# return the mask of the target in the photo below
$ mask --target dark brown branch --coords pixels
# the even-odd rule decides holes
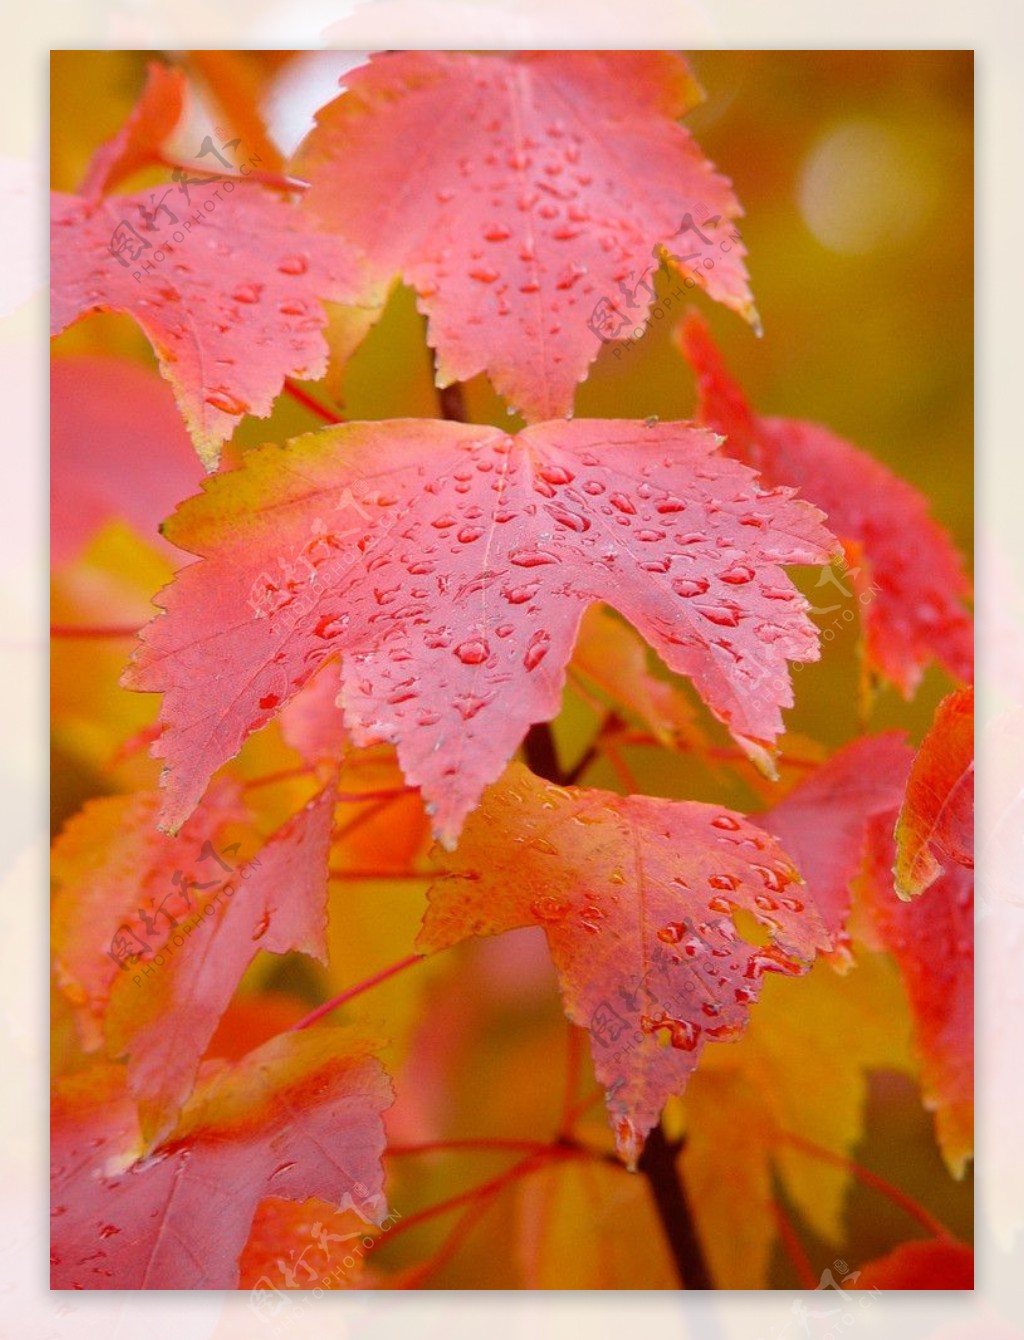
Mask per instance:
[[[566,783],[558,758],[550,723],[542,722],[531,726],[524,740],[523,745],[527,765],[533,773],[560,786]]]
[[[455,382],[446,387],[438,389],[438,396],[441,414],[444,419],[460,422],[467,422],[462,383]]]
[[[671,1144],[666,1137],[660,1122],[649,1134],[638,1165],[639,1171],[647,1178],[661,1224],[679,1276],[681,1286],[687,1289],[710,1289],[714,1287],[697,1233],[684,1187],[678,1171],[676,1161],[680,1146]]]

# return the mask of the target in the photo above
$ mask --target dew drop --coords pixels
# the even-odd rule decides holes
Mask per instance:
[[[540,584],[535,582],[503,589],[502,594],[509,603],[518,605],[528,603],[536,595]]]
[[[708,877],[708,883],[710,887],[723,890],[735,891],[739,885],[739,880],[734,876],[730,874],[716,874]]]
[[[531,912],[539,921],[549,924],[563,920],[568,910],[568,906],[565,900],[554,895],[545,895],[532,901],[530,905]]]
[[[742,563],[735,563],[720,574],[720,580],[733,585],[740,585],[750,582],[754,576],[754,570],[749,565]]]
[[[288,275],[300,275],[306,273],[308,266],[308,261],[305,255],[296,253],[283,258],[277,268],[280,273]]]
[[[716,605],[704,604],[699,604],[695,606],[702,616],[717,626],[734,627],[738,626],[740,619],[740,611],[736,606],[727,604]]]
[[[543,630],[538,630],[531,638],[523,658],[523,663],[526,670],[531,671],[539,665],[549,650],[551,641],[550,634]]]
[[[490,654],[490,649],[486,640],[479,638],[473,638],[458,644],[454,649],[454,653],[464,664],[475,665],[483,663]]]
[[[701,1032],[700,1027],[687,1020],[681,1020],[668,1015],[664,1011],[652,1016],[641,1016],[640,1025],[643,1032],[652,1034],[660,1030],[668,1030],[670,1044],[674,1049],[692,1051],[696,1048]]]
[[[573,473],[561,465],[553,464],[542,464],[537,470],[537,475],[548,483],[554,485],[565,485],[571,483],[574,478]]]
[[[518,549],[510,553],[509,558],[510,562],[517,566],[527,568],[556,563],[560,561],[557,556],[538,549]]]
[[[683,598],[691,598],[703,594],[708,590],[709,582],[703,578],[680,578],[672,583],[672,589],[675,594]]]
[[[248,403],[224,390],[215,390],[205,395],[205,403],[225,413],[232,415],[240,415],[246,413],[249,408]]]
[[[722,814],[715,817],[711,822],[712,826],[721,830],[730,831],[738,831],[740,828],[740,822],[732,816],[727,814]]]
[[[744,976],[749,979],[759,978],[766,972],[775,972],[788,976],[798,975],[804,970],[800,963],[788,957],[773,946],[767,946],[752,955],[744,971]]]

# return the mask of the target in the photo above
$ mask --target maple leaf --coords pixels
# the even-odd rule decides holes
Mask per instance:
[[[343,718],[336,704],[341,686],[340,666],[330,660],[323,665],[281,711],[280,718],[282,737],[287,745],[296,750],[308,765],[329,764],[336,768],[338,763],[351,749],[351,743],[344,728]]]
[[[643,326],[656,299],[651,278],[665,256],[682,275],[699,277],[708,294],[756,323],[740,242],[730,224],[743,213],[731,189],[676,120],[703,97],[682,58],[666,52],[529,52],[508,56],[409,51],[376,56],[365,67],[345,74],[345,92],[320,111],[290,170],[312,183],[300,206],[339,231],[372,258],[374,278],[384,283],[399,275],[415,289],[437,357],[437,381],[441,387],[486,371],[497,389],[530,420],[569,413],[576,387],[606,340]]]
[[[222,444],[245,414],[267,417],[286,377],[320,378],[327,367],[326,314],[320,300],[353,301],[361,287],[354,250],[342,240],[316,231],[293,205],[243,178],[191,186],[195,198],[185,205],[170,187],[94,201],[55,192],[51,197],[51,330],[54,335],[90,312],[127,312],[137,321],[152,345],[207,471],[216,468]]]
[[[660,743],[703,750],[709,747],[709,742],[697,722],[693,705],[677,686],[653,674],[647,664],[647,651],[642,640],[633,629],[600,606],[592,606],[583,617],[569,670],[572,678],[596,689],[614,703],[634,714],[645,724]]]
[[[385,1141],[381,1112],[393,1101],[390,1081],[369,1045],[336,1028],[319,1028],[279,1036],[237,1062],[216,1061],[205,1064],[197,1089],[170,1138],[147,1157],[141,1157],[136,1110],[124,1086],[123,1069],[107,1064],[60,1081],[52,1101],[52,1185],[51,1288],[224,1289],[238,1286],[240,1256],[259,1202],[269,1195],[302,1202],[315,1195],[378,1223],[384,1216],[382,1155]]]
[[[137,171],[153,164],[163,144],[172,134],[185,112],[188,86],[183,72],[152,60],[147,66],[147,82],[139,100],[115,135],[96,149],[78,193],[87,200],[95,200]]]
[[[620,1155],[633,1165],[668,1096],[682,1092],[707,1041],[735,1039],[745,1026],[749,1006],[759,998],[764,973],[800,974],[829,939],[819,916],[797,885],[799,877],[775,840],[741,816],[716,806],[553,786],[514,763],[468,821],[457,852],[444,861],[442,878],[429,889],[430,903],[416,947],[434,953],[472,935],[494,934],[529,925],[543,928],[557,970],[567,1017],[589,1030],[596,1075],[606,1089],[607,1104]],[[735,912],[749,913],[768,929],[770,944],[752,944],[736,932]]]
[[[55,359],[50,368],[51,556],[57,565],[78,558],[90,538],[108,521],[121,516],[164,555],[181,558],[158,533],[159,524],[178,501],[195,490],[202,473],[169,387],[149,369],[124,359],[94,355]],[[139,449],[140,440],[147,444],[144,455]]]
[[[208,883],[216,874],[234,826],[243,824],[247,815],[236,785],[222,778],[205,796],[202,805],[174,839],[156,829],[160,796],[153,791],[91,799],[67,824],[52,847],[51,867],[54,895],[51,939],[57,982],[75,1007],[77,1025],[84,1048],[94,1051],[102,1045],[104,1020],[113,988],[131,960],[115,950],[113,939],[122,928],[129,933],[123,946],[143,957],[151,948],[141,936],[166,935],[171,919],[167,907],[184,919],[181,890]]]
[[[101,988],[89,1002],[93,1015],[102,1008],[108,1055],[128,1058],[128,1086],[139,1102],[142,1133],[151,1144],[166,1135],[190,1092],[204,1052],[246,969],[261,949],[280,954],[299,950],[325,961],[327,874],[335,785],[328,786],[270,837],[253,860],[235,868],[214,852],[201,877],[193,848],[152,829],[151,795],[124,811],[116,799],[93,801],[84,825],[74,825],[68,841],[75,850],[90,842],[88,879],[64,879],[59,904],[70,924],[57,940],[66,947],[57,967],[68,982],[68,959],[95,980],[101,971],[87,959],[98,939],[106,947]],[[163,914],[169,923],[158,937],[158,948],[143,943],[139,921],[118,925],[131,903],[137,875],[129,859],[140,843],[150,856],[145,888],[153,889],[155,872],[163,877]],[[173,890],[168,868],[191,857],[190,871]],[[123,821],[97,834],[96,826],[113,808]],[[125,931],[131,960],[115,949],[115,936]],[[67,875],[66,849],[58,854]]]
[[[890,950],[899,966],[913,1017],[916,1047],[921,1060],[921,1082],[926,1104],[934,1111],[938,1141],[951,1172],[960,1178],[973,1147],[974,923],[973,871],[956,863],[936,878],[921,895],[908,902],[898,898],[893,879],[895,846],[892,834],[895,814],[871,820],[861,898],[867,917],[865,936],[874,947]]]
[[[974,1254],[971,1248],[950,1238],[905,1242],[886,1255],[867,1262],[842,1287],[851,1290],[974,1290]]]
[[[842,540],[852,567],[849,573],[861,606],[867,662],[910,697],[929,661],[936,658],[956,679],[971,679],[973,671],[972,623],[962,601],[970,592],[959,555],[945,531],[930,517],[926,497],[879,462],[825,428],[798,420],[756,415],[725,368],[702,317],[692,312],[677,330],[680,347],[697,376],[699,395],[697,419],[727,437],[723,450],[759,470],[766,484],[790,484],[826,513],[829,526]]]
[[[772,1247],[778,1237],[774,1183],[780,1182],[787,1200],[818,1237],[838,1244],[843,1239],[844,1212],[852,1175],[843,1164],[863,1138],[869,1072],[878,1069],[914,1073],[909,1051],[909,1018],[895,966],[883,955],[867,955],[859,960],[856,971],[841,978],[820,962],[800,981],[768,980],[744,1035],[733,1047],[709,1048],[685,1093],[686,1142],[679,1161],[691,1203],[700,1207],[698,1230],[718,1288],[762,1288],[768,1285]],[[807,1145],[827,1152],[825,1161],[808,1153]],[[828,1074],[828,1085],[815,1085],[814,1077]]]
[[[974,769],[974,702],[973,685],[952,692],[939,704],[934,720],[911,767],[904,801],[896,827],[897,860],[895,870],[897,890],[903,898],[915,895],[930,886],[950,861],[973,868]]]
[[[634,1289],[641,1278],[650,1289],[677,1289],[678,1276],[659,1225],[646,1179],[624,1179],[617,1166],[588,1159],[550,1159],[516,1182],[515,1231],[522,1289]],[[609,1232],[606,1217],[613,1205],[614,1232]]]
[[[241,978],[259,951],[283,954],[296,950],[326,961],[327,870],[335,785],[329,785],[270,837],[249,865],[224,890],[225,899],[213,911],[195,931],[197,943],[180,946],[172,939],[175,954],[164,965],[154,960],[157,971],[151,980],[143,970],[120,977],[112,992],[105,1027],[109,1055],[128,1058],[128,1084],[139,1103],[143,1136],[154,1142],[166,1133],[192,1088],[199,1062]]]
[[[747,467],[713,454],[714,437],[686,425],[584,420],[535,425],[513,439],[499,429],[448,422],[406,420],[340,426],[247,453],[242,469],[205,482],[203,496],[186,502],[164,528],[171,541],[205,559],[182,570],[158,601],[167,610],[145,629],[125,686],[163,692],[163,734],[154,751],[166,760],[164,824],[176,829],[195,805],[214,769],[236,753],[250,731],[265,724],[330,654],[343,653],[342,703],[349,732],[359,746],[379,738],[396,744],[406,778],[423,791],[442,842],[454,842],[462,821],[534,722],[557,715],[568,659],[583,611],[589,603],[606,600],[634,624],[673,670],[690,676],[708,705],[752,755],[761,758],[782,727],[780,708],[793,702],[785,660],[813,660],[818,642],[803,601],[778,564],[822,561],[832,542],[815,511],[783,489],[763,492]]]
[[[901,801],[912,754],[901,732],[890,731],[874,737],[862,737],[841,748],[771,809],[750,819],[776,836],[794,862],[835,944],[834,964],[840,968],[849,962],[847,925],[851,904],[851,887],[862,867],[869,822],[873,816],[890,814]]]
[[[352,1210],[339,1211],[330,1203],[314,1198],[300,1204],[273,1196],[262,1201],[253,1220],[252,1228],[239,1263],[239,1289],[331,1289],[375,1287],[377,1275],[367,1269],[367,1257],[381,1239],[378,1232],[371,1232],[365,1220]]]

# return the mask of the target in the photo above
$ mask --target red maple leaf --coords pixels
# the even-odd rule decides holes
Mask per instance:
[[[677,119],[703,97],[682,58],[666,52],[527,52],[512,56],[409,51],[382,55],[345,77],[345,91],[317,114],[316,126],[299,150],[290,170],[312,183],[301,207],[340,231],[370,257],[375,278],[386,284],[399,275],[415,289],[438,360],[437,381],[443,386],[486,371],[499,391],[530,420],[554,417],[572,410],[574,390],[606,340],[633,334],[647,319],[655,299],[653,279],[663,256],[684,276],[699,278],[709,295],[756,322],[739,238],[731,224],[742,212],[727,180],[718,174]]]
[[[899,966],[910,1006],[917,1049],[921,1058],[923,1091],[927,1105],[934,1110],[938,1140],[949,1167],[959,1177],[973,1149],[974,933],[974,901],[973,870],[956,863],[937,877],[920,896],[908,902],[898,897],[892,876],[896,852],[892,835],[895,813],[870,821],[866,873],[862,894],[871,934],[878,947],[891,951]]]
[[[829,526],[844,543],[861,609],[868,662],[909,697],[930,660],[937,659],[955,678],[970,679],[973,672],[973,640],[971,619],[962,602],[969,592],[960,557],[945,531],[930,517],[926,497],[879,462],[825,428],[802,421],[754,414],[739,386],[730,378],[702,317],[692,312],[679,329],[679,345],[697,375],[699,392],[697,419],[727,437],[723,450],[759,470],[767,485],[789,484],[826,513]]]
[[[808,661],[818,656],[816,633],[780,564],[824,561],[832,543],[815,510],[782,489],[763,491],[748,468],[713,453],[714,438],[688,425],[585,420],[534,425],[514,438],[492,427],[433,421],[349,424],[248,453],[242,469],[205,482],[203,495],[184,504],[164,529],[170,539],[204,559],[184,569],[159,599],[167,612],[148,625],[124,682],[131,688],[162,691],[164,731],[155,749],[167,762],[164,824],[176,829],[194,806],[215,769],[237,752],[247,735],[270,720],[329,655],[343,653],[341,701],[354,742],[394,741],[407,780],[421,787],[441,839],[451,844],[486,784],[496,778],[532,723],[556,716],[576,632],[587,605],[606,600],[634,624],[672,669],[691,677],[707,704],[753,756],[764,759],[793,695],[786,660]]]
[[[320,300],[353,301],[362,286],[353,249],[342,240],[317,231],[293,204],[242,178],[193,186],[188,204],[172,186],[94,201],[55,192],[51,197],[51,330],[55,335],[88,313],[103,311],[127,312],[139,323],[153,347],[206,469],[215,469],[222,445],[245,414],[267,417],[287,376],[314,380],[325,373],[328,349],[322,332],[328,320]]]
[[[554,786],[515,764],[485,797],[430,892],[430,905],[416,946],[433,953],[472,935],[490,935],[533,924],[545,931],[569,1019],[590,1031],[595,1073],[603,1085],[620,1155],[633,1165],[668,1096],[681,1093],[707,1041],[735,1039],[743,1030],[767,972],[798,976],[830,939],[791,862],[775,840],[740,815],[717,806]],[[769,944],[750,943],[733,925],[736,912],[747,913],[768,929]]]
[[[898,891],[907,898],[927,888],[950,862],[973,868],[974,778],[974,700],[973,685],[950,693],[939,705],[934,720],[913,763],[896,830],[897,856],[895,871]]]
[[[268,1195],[301,1202],[315,1195],[379,1223],[385,1212],[381,1158],[385,1143],[381,1112],[392,1103],[391,1082],[369,1046],[340,1029],[322,1028],[284,1034],[235,1062],[216,1061],[205,1064],[197,1091],[170,1138],[149,1155],[141,1158],[136,1108],[125,1090],[123,1068],[105,1064],[59,1081],[52,1100],[51,1243],[51,1287],[57,1289],[232,1289],[239,1283],[239,1259],[260,1201]]]

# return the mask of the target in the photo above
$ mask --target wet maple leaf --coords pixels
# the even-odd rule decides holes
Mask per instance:
[[[929,661],[936,659],[957,679],[973,677],[972,622],[963,602],[970,591],[961,560],[947,533],[930,517],[926,497],[865,452],[818,425],[791,419],[755,415],[739,386],[729,376],[704,320],[692,312],[679,328],[679,345],[697,375],[699,395],[697,419],[727,437],[723,450],[759,470],[767,485],[791,485],[826,513],[829,526],[844,542],[862,614],[867,662],[910,697]]]
[[[744,1035],[733,1047],[709,1048],[685,1093],[686,1143],[679,1160],[692,1205],[699,1206],[698,1228],[718,1288],[768,1288],[772,1248],[778,1237],[774,1186],[780,1182],[787,1201],[816,1235],[837,1244],[843,1241],[845,1209],[852,1176],[843,1163],[863,1140],[870,1071],[885,1070],[912,1073],[908,1013],[895,966],[883,955],[859,957],[856,971],[840,978],[821,962],[799,981],[768,980]],[[809,1085],[808,1075],[826,1075],[828,1084]],[[827,1151],[824,1161],[800,1144]]]
[[[296,750],[307,764],[337,767],[338,762],[352,749],[337,702],[341,686],[340,667],[334,662],[326,662],[281,711],[280,718],[282,737],[287,745]]]
[[[861,896],[868,923],[864,931],[877,947],[891,951],[899,966],[912,1013],[916,1046],[921,1062],[921,1082],[927,1106],[934,1111],[938,1141],[951,1172],[959,1178],[973,1150],[974,920],[973,870],[955,863],[937,877],[920,896],[908,902],[898,898],[893,876],[895,845],[892,835],[895,813],[871,821],[868,838],[868,854]]]
[[[383,1237],[353,1210],[338,1211],[332,1204],[316,1198],[298,1203],[273,1196],[263,1201],[257,1210],[240,1262],[239,1288],[256,1290],[285,1289],[337,1289],[374,1287],[376,1274],[367,1270],[367,1258]]]
[[[972,685],[950,693],[939,705],[932,724],[913,763],[896,829],[897,856],[895,870],[897,891],[906,898],[925,890],[951,862],[973,868],[974,778],[974,698]]]
[[[147,64],[147,81],[139,100],[116,134],[98,148],[92,158],[78,193],[87,199],[94,200],[140,169],[151,166],[164,142],[170,137],[186,110],[188,84],[183,72],[153,60]]]
[[[278,954],[298,950],[325,960],[327,873],[334,786],[330,786],[265,842],[257,857],[225,876],[223,856],[196,857],[200,831],[221,816],[206,803],[177,840],[156,831],[151,795],[94,800],[63,836],[54,855],[60,881],[55,937],[59,978],[73,1000],[88,987],[87,1016],[94,1045],[100,1016],[109,1055],[128,1058],[128,1086],[139,1102],[142,1133],[152,1143],[167,1134],[192,1087],[202,1056],[246,969],[261,948]],[[150,901],[165,908],[155,944],[143,942],[144,926],[134,913],[139,901],[139,863],[144,867],[142,891],[157,894]],[[114,957],[114,935],[126,931],[133,957],[120,965]]]
[[[172,1135],[148,1157],[141,1157],[136,1109],[125,1088],[123,1068],[105,1065],[68,1078],[57,1084],[51,1107],[52,1131],[51,1286],[55,1288],[128,1289],[224,1289],[238,1286],[240,1258],[259,1202],[269,1195],[302,1202],[314,1195],[377,1223],[384,1217],[382,1154],[386,1142],[381,1114],[392,1102],[391,1082],[368,1044],[339,1029],[320,1028],[281,1035],[237,1062],[216,1061],[205,1064],[198,1087]]]
[[[775,840],[741,816],[716,806],[553,786],[514,763],[469,820],[456,853],[444,860],[442,878],[434,882],[417,948],[434,953],[468,937],[537,925],[544,930],[557,971],[567,1017],[590,1030],[595,1073],[602,1083],[619,1153],[633,1165],[668,1096],[682,1092],[708,1041],[735,1039],[742,1031],[766,973],[800,974],[829,939],[819,916],[799,886],[797,873]],[[769,944],[750,943],[736,930],[733,914],[743,911],[767,928]]]
[[[703,97],[682,58],[667,52],[527,52],[512,56],[409,51],[376,56],[367,66],[345,75],[345,92],[317,113],[316,125],[297,153],[291,169],[312,184],[301,205],[371,255],[374,277],[385,283],[399,275],[415,289],[438,360],[437,379],[441,387],[486,371],[499,391],[530,420],[569,413],[575,388],[607,339],[630,334],[645,323],[656,297],[651,279],[664,254],[681,274],[699,277],[708,294],[756,323],[741,244],[729,224],[743,213],[731,189],[676,120]]]
[[[793,695],[786,662],[817,659],[817,637],[803,601],[778,565],[823,560],[832,542],[816,511],[783,490],[761,491],[747,467],[714,454],[715,438],[688,425],[585,420],[535,425],[513,438],[493,427],[404,420],[341,426],[248,453],[242,469],[205,482],[203,495],[184,504],[164,528],[169,539],[205,560],[185,568],[159,600],[167,612],[149,624],[124,681],[127,687],[164,692],[158,754],[166,760],[163,823],[173,830],[189,815],[215,769],[238,751],[249,732],[267,723],[328,656],[343,653],[341,701],[354,742],[393,741],[408,781],[421,787],[439,837],[451,844],[486,784],[495,779],[531,724],[558,714],[565,671],[582,614],[589,603],[606,600],[634,624],[673,670],[689,675],[708,705],[753,756],[764,759]]]
[[[974,1253],[970,1247],[950,1239],[934,1239],[903,1243],[886,1255],[867,1262],[844,1283],[844,1288],[851,1290],[972,1290],[974,1286]]]
[[[191,1090],[202,1056],[246,969],[261,950],[278,954],[298,951],[326,961],[327,871],[335,786],[330,784],[268,839],[253,862],[230,881],[235,893],[221,902],[196,930],[196,943],[177,947],[151,978],[137,971],[120,978],[112,991],[105,1027],[109,1055],[128,1058],[128,1085],[138,1100],[143,1136],[154,1141],[166,1133]]]
[[[838,967],[849,962],[847,924],[851,906],[851,887],[862,867],[871,817],[891,814],[901,801],[912,754],[901,732],[890,731],[874,737],[862,737],[841,748],[775,806],[751,819],[777,837],[799,870],[838,951],[835,961]]]
[[[623,1179],[620,1168],[593,1160],[552,1158],[515,1183],[515,1239],[520,1268],[519,1287],[531,1290],[634,1289],[640,1278],[652,1289],[677,1289],[679,1278],[661,1231],[645,1178]],[[607,1217],[612,1205],[615,1232],[608,1232]]]
[[[361,289],[354,250],[342,240],[319,232],[288,202],[242,178],[191,186],[192,200],[186,205],[171,187],[90,202],[78,196],[55,193],[51,196],[51,332],[56,334],[87,314],[102,311],[127,312],[137,321],[151,343],[207,471],[216,468],[221,446],[245,414],[267,417],[287,376],[315,380],[327,367],[326,314],[320,300],[353,301]]]
[[[179,890],[208,883],[219,871],[220,853],[229,842],[233,827],[243,823],[248,814],[235,784],[221,779],[206,795],[201,806],[174,839],[156,829],[160,797],[154,791],[91,799],[67,824],[52,847],[51,870],[54,892],[51,945],[57,982],[74,1006],[83,1047],[92,1051],[102,1045],[104,1020],[113,987],[126,972],[111,949],[115,934],[122,925],[139,939],[148,933],[139,911],[145,910],[157,935],[167,934],[173,912],[185,916]],[[148,946],[131,940],[140,956]]]
[[[159,524],[177,502],[197,488],[202,472],[168,385],[147,368],[124,359],[96,356],[54,359],[50,369],[51,553],[54,563],[66,563],[79,557],[87,542],[112,518],[121,517],[164,555],[181,558],[158,533]],[[139,451],[140,440],[146,443],[146,452]]]
[[[646,646],[634,630],[600,606],[593,606],[584,614],[569,670],[570,675],[584,694],[592,687],[617,706],[633,714],[644,723],[660,743],[702,750],[709,748],[709,742],[697,721],[695,706],[677,685],[657,677],[648,667]]]

